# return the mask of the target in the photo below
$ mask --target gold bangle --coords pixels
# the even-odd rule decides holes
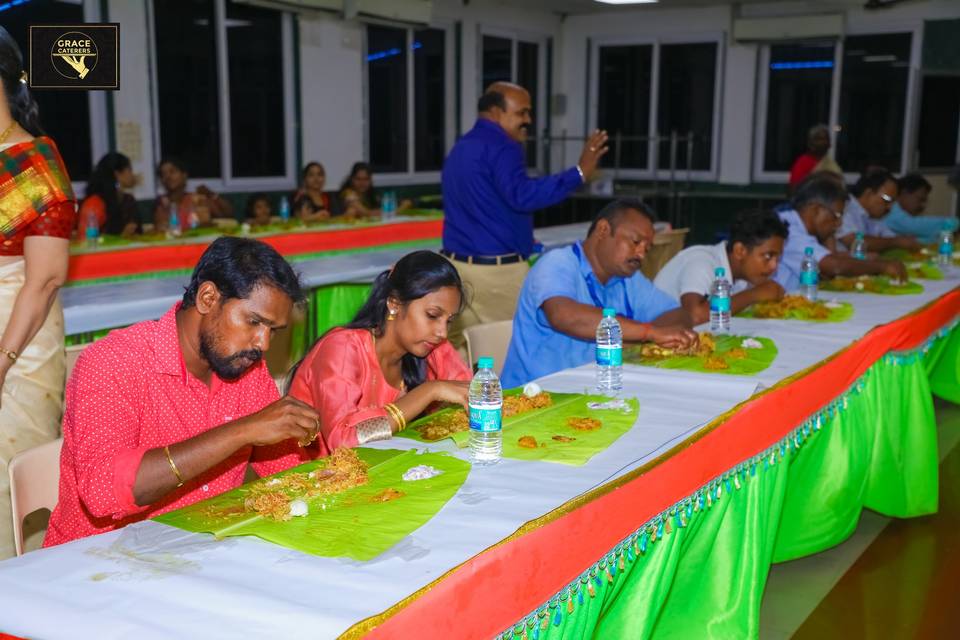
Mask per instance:
[[[178,482],[177,487],[178,488],[183,486],[184,482],[180,472],[174,462],[171,455],[169,450],[169,446],[165,446],[164,449],[165,454],[170,467],[173,473],[176,477]]]
[[[11,361],[16,362],[19,356],[16,352],[0,347],[0,352],[8,357]]]
[[[398,427],[398,431],[402,431],[406,428],[407,424],[404,414],[395,404],[391,403],[384,404],[384,409],[393,417],[396,422]]]

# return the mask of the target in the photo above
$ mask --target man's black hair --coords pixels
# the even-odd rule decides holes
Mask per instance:
[[[777,214],[770,210],[758,209],[752,209],[739,212],[735,216],[731,224],[728,242],[728,250],[732,248],[735,243],[739,242],[749,249],[756,247],[772,237],[778,237],[786,239],[788,235],[788,227]]]
[[[607,204],[595,215],[587,234],[588,236],[592,234],[600,220],[606,220],[610,226],[611,230],[615,230],[616,225],[627,210],[634,210],[650,220],[651,224],[656,222],[656,214],[651,208],[641,201],[637,199],[618,199]]]
[[[203,282],[211,282],[216,286],[224,300],[247,298],[255,287],[262,285],[271,286],[283,292],[296,304],[302,303],[305,297],[299,278],[290,265],[274,248],[262,242],[246,238],[222,237],[214,241],[203,253],[194,270],[183,296],[182,308],[189,308],[195,305],[197,292]]]
[[[932,186],[920,173],[910,173],[903,176],[897,181],[899,192],[904,193],[913,193],[919,190],[932,191]]]
[[[892,182],[897,183],[895,176],[890,172],[884,168],[874,167],[864,172],[850,190],[856,197],[861,196],[864,192],[868,190],[876,192],[887,182]]]
[[[478,113],[484,113],[489,112],[492,108],[496,107],[506,112],[507,109],[505,97],[502,92],[495,90],[488,90],[479,98],[477,108]]]
[[[811,204],[819,204],[828,207],[832,207],[836,201],[847,201],[847,190],[841,177],[831,172],[822,171],[811,174],[798,185],[791,200],[792,208],[798,212]]]

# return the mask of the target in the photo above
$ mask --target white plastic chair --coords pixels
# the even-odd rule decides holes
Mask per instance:
[[[9,471],[15,551],[18,556],[23,554],[23,522],[25,517],[40,509],[47,508],[52,512],[57,504],[60,469],[59,459],[63,440],[61,438],[16,454],[9,464]]]
[[[473,367],[479,358],[488,356],[494,358],[494,369],[498,376],[501,373],[512,335],[512,320],[499,321],[471,326],[464,330],[464,335],[469,363]]]

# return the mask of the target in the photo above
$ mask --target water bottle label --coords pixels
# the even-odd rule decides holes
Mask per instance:
[[[939,254],[944,255],[952,255],[953,251],[953,243],[949,241],[942,241],[939,246]]]
[[[710,301],[710,312],[730,312],[731,308],[731,299],[728,297],[711,296]]]
[[[600,366],[622,366],[622,346],[597,346],[596,351],[596,363]]]
[[[817,286],[819,281],[819,273],[812,271],[803,271],[800,276],[800,281],[801,285],[806,286]]]
[[[502,405],[479,407],[470,405],[470,429],[474,431],[487,432],[495,432],[501,430]]]

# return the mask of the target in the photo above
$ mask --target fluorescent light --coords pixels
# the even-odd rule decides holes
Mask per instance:
[[[614,5],[644,4],[650,4],[659,2],[659,0],[594,0],[597,2]]]

